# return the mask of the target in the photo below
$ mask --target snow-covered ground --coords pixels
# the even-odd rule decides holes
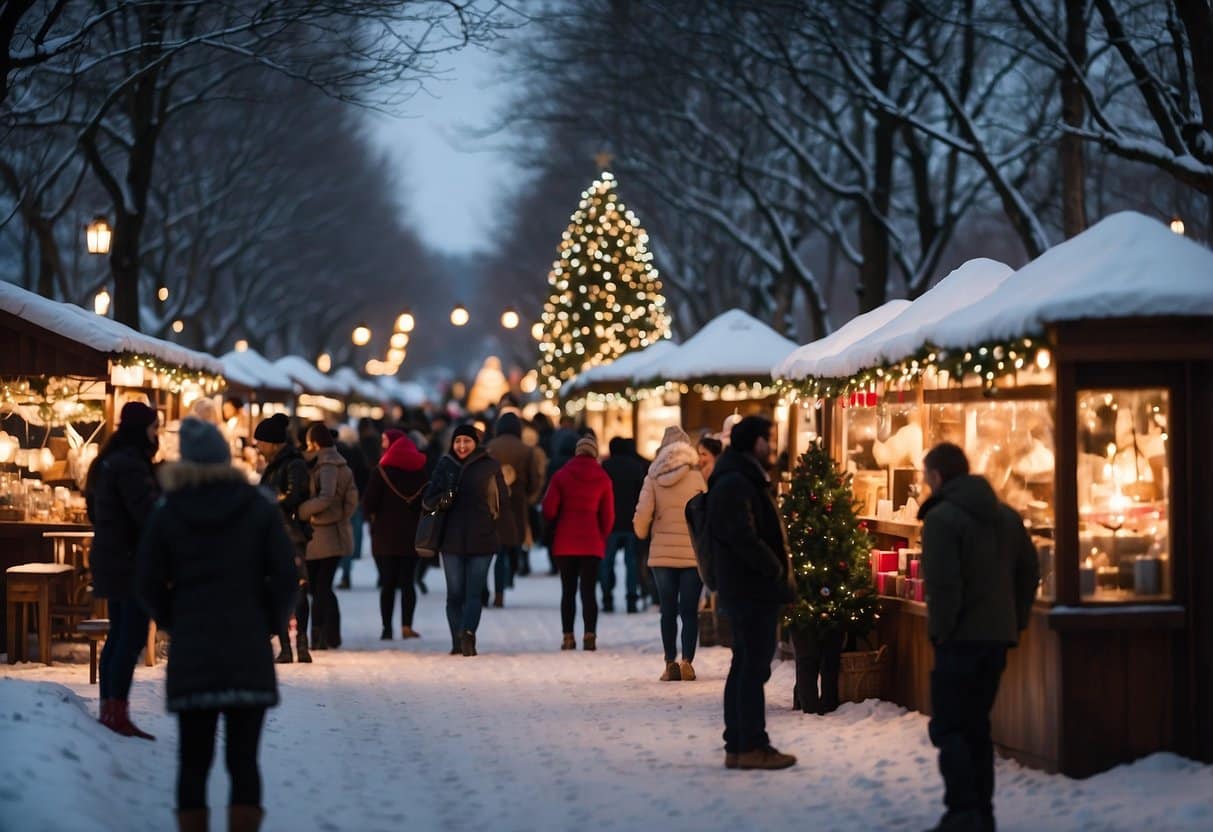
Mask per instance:
[[[931,826],[940,814],[941,787],[923,716],[877,701],[847,705],[827,718],[791,711],[791,663],[778,665],[768,686],[768,727],[777,746],[801,757],[797,768],[773,773],[729,771],[722,767],[720,697],[729,651],[704,648],[696,659],[699,681],[664,684],[656,611],[601,616],[598,653],[559,652],[558,581],[546,576],[520,579],[504,610],[485,610],[478,658],[448,657],[441,574],[432,570],[417,613],[422,640],[380,642],[373,563],[365,558],[355,568],[353,590],[341,593],[345,647],[317,655],[316,664],[281,667],[282,705],[270,712],[261,750],[267,830],[421,830],[714,829],[913,830]],[[137,670],[131,706],[139,725],[160,737],[155,744],[116,736],[94,722],[97,688],[87,684],[87,664],[0,665],[0,830],[160,830],[172,828],[176,741],[174,720],[163,711],[163,664]],[[1213,769],[1164,753],[1082,782],[1042,773],[999,761],[997,811],[1002,830],[1168,830],[1213,828]],[[219,752],[209,788],[212,807],[226,805],[227,779]]]

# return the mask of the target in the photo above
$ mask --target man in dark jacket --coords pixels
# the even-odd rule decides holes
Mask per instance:
[[[310,526],[299,518],[298,509],[310,496],[310,477],[308,465],[298,448],[289,441],[289,418],[284,414],[276,414],[259,422],[254,432],[254,439],[257,449],[268,463],[261,476],[260,485],[277,499],[291,541],[294,546],[300,587],[307,581],[304,569],[306,546],[311,534]],[[297,628],[296,645],[299,661],[305,663],[311,662],[307,633],[308,629],[310,608],[306,591],[299,590],[295,612]],[[277,663],[291,663],[295,658],[290,642],[288,630],[285,625],[279,634],[280,652],[276,659]]]
[[[1018,513],[1000,502],[986,479],[971,474],[963,449],[948,442],[935,447],[924,457],[924,477],[932,492],[920,511],[929,636],[935,648],[935,666],[931,676],[932,716],[928,733],[940,753],[940,767],[945,783],[946,812],[937,830],[993,830],[994,766],[989,716],[1005,665],[1007,647],[1016,645],[1019,633],[1026,628],[1039,579],[1036,551]]]
[[[506,412],[498,418],[495,428],[496,436],[486,444],[487,453],[500,464],[509,489],[508,499],[503,499],[503,522],[499,531],[501,548],[498,553],[494,569],[495,593],[492,606],[503,607],[505,588],[513,586],[513,576],[517,573],[528,526],[528,508],[537,502],[543,493],[545,472],[541,466],[542,456],[522,439],[522,422],[516,412]]]
[[[613,593],[615,585],[615,561],[618,550],[622,548],[624,552],[627,613],[636,613],[639,594],[638,569],[639,542],[633,530],[633,518],[649,463],[637,453],[634,440],[615,436],[609,443],[610,457],[601,464],[611,480],[614,494],[614,526],[608,538],[599,576],[603,595],[603,612],[614,612]]]
[[[796,764],[796,757],[775,751],[765,730],[764,683],[769,679],[776,646],[776,630],[781,607],[793,599],[785,531],[772,494],[769,476],[771,421],[761,416],[748,416],[733,426],[730,446],[719,457],[711,477],[707,497],[708,532],[711,543],[721,612],[729,618],[733,635],[732,660],[724,691],[725,767],[747,769],[783,769]]]

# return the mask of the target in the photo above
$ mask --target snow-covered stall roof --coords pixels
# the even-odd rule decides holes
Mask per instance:
[[[754,317],[739,309],[732,309],[716,317],[674,351],[651,363],[647,363],[634,377],[636,381],[667,380],[686,382],[709,379],[746,379],[769,378],[772,366],[796,349],[797,345]]]
[[[256,390],[272,391],[282,393],[294,393],[297,385],[290,376],[255,350],[250,348],[243,351],[232,351],[220,357],[224,370],[224,375],[230,380],[245,387]]]
[[[664,339],[643,349],[628,352],[612,362],[587,369],[564,386],[562,393],[569,393],[603,384],[629,384],[635,376],[643,372],[646,366],[667,356],[678,348],[672,340]]]
[[[221,362],[212,356],[141,333],[125,325],[72,304],[50,300],[6,281],[0,281],[0,309],[62,337],[109,355],[132,354],[149,356],[170,365],[219,375],[224,371]]]
[[[378,385],[388,399],[399,402],[407,407],[420,407],[433,398],[423,385],[413,381],[402,381],[390,376],[382,376],[377,380]]]
[[[831,355],[824,355],[817,363],[814,375],[824,378],[846,378],[866,369],[882,366],[910,357],[932,339],[937,325],[958,316],[968,316],[964,310],[1000,287],[1013,272],[1010,266],[995,260],[979,258],[968,261],[953,271],[886,323]]]
[[[303,391],[311,394],[344,397],[350,392],[347,385],[321,372],[310,362],[299,356],[289,355],[281,358],[274,362],[274,366],[284,373],[303,388]]]
[[[932,328],[930,341],[942,347],[963,348],[1040,333],[1048,323],[1087,319],[1164,316],[1213,316],[1213,252],[1174,232],[1160,222],[1135,212],[1122,212],[1107,217],[1079,235],[1052,248],[1016,272],[994,292]]]
[[[797,380],[822,376],[817,369],[822,361],[848,348],[898,316],[911,305],[910,301],[896,298],[869,312],[858,315],[829,335],[800,347],[777,364],[772,371],[773,377]]]
[[[368,404],[381,402],[385,397],[379,385],[363,377],[350,367],[341,367],[332,374],[333,379],[348,386],[351,393]]]

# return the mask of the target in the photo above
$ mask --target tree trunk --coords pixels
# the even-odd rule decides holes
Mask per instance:
[[[41,296],[54,299],[56,279],[62,273],[62,263],[60,251],[55,239],[53,223],[45,217],[36,218],[27,217],[38,243],[39,253],[38,273],[36,291]]]
[[[120,211],[114,225],[110,260],[111,272],[114,282],[113,305],[113,319],[136,330],[140,328],[139,283],[140,236],[142,225],[142,215],[131,215]]]
[[[1071,64],[1063,65],[1061,76],[1062,115],[1065,126],[1076,130],[1082,127],[1085,120],[1085,104],[1082,87],[1077,74],[1084,69],[1087,59],[1087,29],[1086,22],[1087,0],[1065,0],[1066,22],[1066,48]],[[1087,228],[1085,205],[1085,168],[1084,139],[1068,132],[1062,135],[1059,145],[1060,164],[1062,172],[1062,192],[1063,228],[1066,238],[1072,238]]]

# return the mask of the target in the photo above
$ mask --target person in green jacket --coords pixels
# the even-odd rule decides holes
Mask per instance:
[[[1040,577],[1036,551],[1018,513],[1000,501],[986,479],[969,473],[968,461],[961,447],[945,442],[930,450],[924,458],[924,478],[933,492],[920,511],[929,637],[935,650],[935,666],[931,676],[932,716],[929,727],[930,739],[939,750],[946,811],[936,830],[993,830],[994,771],[990,716],[1005,665],[1007,648],[1015,645],[1027,624]]]

